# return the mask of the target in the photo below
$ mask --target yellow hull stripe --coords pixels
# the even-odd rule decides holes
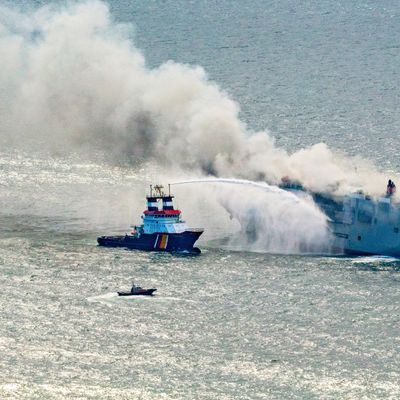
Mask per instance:
[[[168,235],[164,234],[161,237],[160,243],[160,247],[158,248],[162,249],[165,249],[167,247],[168,239]]]

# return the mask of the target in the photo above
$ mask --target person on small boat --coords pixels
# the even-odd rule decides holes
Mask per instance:
[[[394,182],[390,179],[389,180],[387,186],[386,196],[387,195],[389,197],[393,195],[396,191],[396,186]]]

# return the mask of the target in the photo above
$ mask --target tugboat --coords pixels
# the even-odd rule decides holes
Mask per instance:
[[[173,208],[173,196],[170,191],[170,184],[169,186],[168,195],[163,192],[163,186],[159,185],[154,186],[150,185],[150,195],[146,196],[147,200],[147,209],[142,213],[143,224],[139,226],[135,226],[132,232],[123,236],[101,236],[96,239],[100,246],[115,247],[122,247],[147,251],[176,252],[181,252],[193,254],[197,254],[201,253],[200,249],[193,246],[205,229],[198,229],[188,228],[185,221],[181,220],[181,211]]]
[[[129,292],[121,292],[119,291],[117,292],[119,296],[126,296],[143,295],[152,296],[153,294],[157,289],[154,288],[150,289],[144,289],[139,286],[135,286],[134,282],[131,289]]]

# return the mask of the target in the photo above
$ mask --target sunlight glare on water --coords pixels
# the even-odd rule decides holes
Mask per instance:
[[[140,223],[148,184],[199,179],[199,168],[186,175],[182,169],[196,156],[208,165],[200,134],[191,136],[197,145],[191,147],[178,136],[161,143],[153,136],[131,143],[129,125],[133,121],[140,134],[146,125],[152,135],[157,131],[152,117],[162,117],[171,135],[198,127],[197,113],[186,126],[178,108],[162,114],[171,103],[158,95],[161,84],[169,96],[170,80],[163,78],[147,93],[141,85],[165,73],[151,69],[171,59],[181,64],[202,65],[209,77],[219,85],[222,104],[210,102],[216,85],[195,81],[204,96],[192,107],[184,108],[189,119],[206,104],[216,118],[235,107],[223,97],[227,93],[242,106],[238,117],[246,124],[246,135],[261,129],[270,129],[273,152],[267,165],[279,169],[289,153],[321,141],[348,154],[367,158],[389,175],[399,170],[398,147],[399,107],[398,84],[398,3],[390,0],[342,2],[321,1],[297,2],[282,1],[200,2],[167,1],[133,2],[122,0],[110,2],[112,21],[134,24],[134,29],[121,24],[113,34],[130,35],[145,57],[146,69],[141,80],[127,79],[133,67],[128,60],[119,70],[113,57],[98,57],[92,46],[73,39],[78,32],[87,33],[78,15],[73,19],[76,29],[68,31],[65,50],[54,59],[58,64],[39,62],[46,52],[29,53],[43,38],[33,25],[28,38],[13,36],[33,23],[30,18],[16,18],[18,26],[8,27],[15,18],[4,6],[21,6],[22,14],[50,2],[21,0],[0,6],[0,66],[0,109],[2,134],[0,156],[0,399],[249,399],[400,399],[399,320],[399,284],[400,260],[389,257],[333,257],[301,255],[297,244],[310,233],[309,226],[324,227],[325,219],[302,218],[277,195],[258,208],[279,210],[280,223],[266,217],[257,246],[229,241],[240,227],[235,211],[246,208],[246,189],[237,185],[236,192],[217,192],[194,185],[173,187],[187,225],[207,228],[198,243],[203,253],[197,258],[99,247],[96,242],[97,235],[129,233],[131,225]],[[63,57],[82,45],[92,57],[94,68],[78,86],[82,93],[95,86],[93,97],[71,96],[68,100],[85,106],[84,120],[74,118],[80,110],[57,107],[58,95],[78,83],[51,69],[54,65],[71,67],[71,78],[86,71],[77,56],[70,64]],[[119,298],[116,291],[129,289],[133,280],[142,286],[158,288],[153,298]],[[15,150],[13,141],[24,141],[13,133],[23,131],[30,140],[38,125],[39,151]],[[53,9],[45,8],[35,22],[58,34],[67,24],[47,19]],[[74,137],[82,148],[63,146],[63,133],[72,127],[98,136]],[[11,125],[9,104],[19,95],[33,94],[34,103],[21,102]],[[104,64],[107,72],[116,72],[117,78],[94,86],[92,77]],[[200,124],[203,130],[244,129],[236,118],[227,125]],[[20,91],[12,91],[30,61],[35,65]],[[105,20],[89,12],[95,31],[100,33]],[[135,45],[124,42],[114,56],[131,50]],[[159,153],[141,154],[132,143],[148,151],[155,145]],[[211,150],[218,145],[229,147],[232,142],[214,139]],[[247,160],[259,150],[257,142],[242,159]],[[40,67],[47,72],[33,83],[31,78]],[[103,90],[122,103],[106,102]],[[156,166],[153,159],[165,153],[169,156]],[[143,114],[129,113],[131,104],[141,108]],[[177,79],[187,97],[193,90]],[[171,172],[168,162],[185,160]],[[10,42],[2,41],[3,32],[12,31]],[[250,165],[255,168],[265,161],[256,157]],[[19,51],[28,58],[10,61]],[[126,90],[137,84],[137,97]],[[217,154],[219,164],[232,160]],[[133,146],[132,160],[123,151]],[[55,123],[51,117],[59,112],[63,117]],[[220,246],[222,238],[231,246]]]

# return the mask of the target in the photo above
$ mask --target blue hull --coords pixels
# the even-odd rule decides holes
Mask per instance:
[[[121,247],[140,250],[149,251],[174,252],[180,252],[187,251],[191,253],[200,253],[199,249],[193,246],[194,244],[203,232],[202,229],[198,231],[187,231],[180,233],[163,233],[143,234],[139,237],[127,235],[123,236],[102,236],[97,238],[97,241],[100,246],[113,247]]]

